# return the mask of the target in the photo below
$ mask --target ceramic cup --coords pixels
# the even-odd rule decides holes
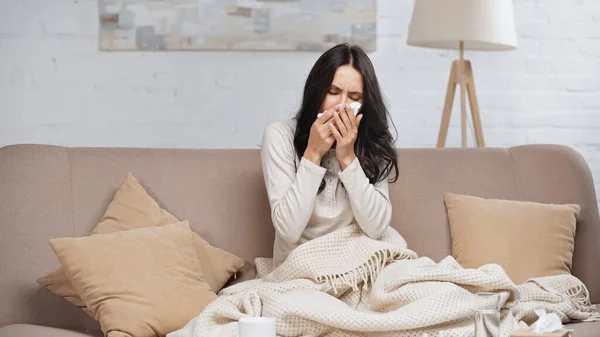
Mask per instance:
[[[263,317],[247,317],[239,320],[238,325],[238,329],[239,337],[276,337],[276,322],[275,318]]]

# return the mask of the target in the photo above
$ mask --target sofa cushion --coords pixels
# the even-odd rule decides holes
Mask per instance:
[[[104,234],[131,229],[168,225],[180,221],[166,210],[160,208],[156,201],[151,197],[130,172],[123,181],[105,212],[93,231],[92,235]],[[199,259],[203,277],[214,292],[218,292],[234,273],[244,265],[244,260],[232,254],[211,245],[197,234],[193,232],[194,245]],[[65,275],[61,266],[38,279],[39,283],[58,295],[87,312],[83,302]]]
[[[0,327],[0,337],[90,337],[90,335],[86,333],[69,330],[50,327],[36,325],[26,324],[16,324]]]
[[[565,328],[574,330],[574,333],[571,334],[572,337],[600,337],[600,320],[595,322],[586,322],[566,324]]]
[[[87,237],[51,239],[51,245],[62,265],[66,274],[88,309],[100,323],[104,334],[110,337],[118,331],[120,336],[152,337],[165,335],[170,332],[181,328],[190,320],[201,312],[205,306],[216,299],[216,295],[201,278],[200,267],[192,242],[189,224],[185,221],[171,225],[137,229]]]
[[[581,207],[572,204],[556,205],[508,200],[486,199],[473,196],[445,193],[445,201],[448,212],[452,242],[452,255],[464,268],[477,268],[489,263],[500,264],[515,284],[520,284],[530,278],[570,273],[574,246],[576,219]]]
[[[11,325],[1,328],[0,329],[0,337],[90,337],[89,335],[81,332],[33,325],[21,324]],[[572,333],[572,337],[600,337],[600,322],[585,322],[581,323],[565,324],[566,329],[572,329],[576,332]]]
[[[151,197],[131,173],[128,173],[115,197],[107,209],[106,213],[93,231],[92,235],[109,233],[137,228],[150,227],[147,222],[160,226],[174,223],[179,221],[176,217],[160,207],[156,201]],[[192,231],[192,236],[204,278],[214,292],[218,292],[236,271],[243,267],[244,260],[232,254],[211,245],[196,233]]]

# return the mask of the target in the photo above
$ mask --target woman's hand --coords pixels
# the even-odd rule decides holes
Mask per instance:
[[[334,110],[328,110],[315,120],[310,130],[307,147],[303,157],[320,166],[321,159],[331,147],[335,141],[330,124],[334,121],[333,116]]]
[[[358,134],[359,125],[363,117],[362,113],[355,117],[353,112],[348,103],[336,109],[336,113],[334,113],[334,122],[331,122],[329,126],[334,137],[337,143],[336,148],[336,156],[340,164],[341,170],[344,170],[356,157],[354,149],[354,145]]]

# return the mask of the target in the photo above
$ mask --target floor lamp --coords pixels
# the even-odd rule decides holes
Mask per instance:
[[[460,94],[462,147],[467,147],[467,133],[466,100],[468,96],[477,145],[479,147],[485,146],[472,69],[470,61],[464,59],[464,50],[498,51],[515,49],[517,45],[513,11],[512,0],[415,0],[412,17],[410,24],[407,43],[413,46],[443,49],[459,49],[459,58],[452,63],[446,96],[438,138],[437,147],[445,147],[456,87],[459,86]]]

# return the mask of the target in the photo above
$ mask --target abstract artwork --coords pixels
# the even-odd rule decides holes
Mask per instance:
[[[133,50],[262,50],[285,51],[323,51],[339,43],[346,42],[359,45],[369,52],[376,50],[376,0],[99,0],[99,37],[100,49],[110,51]]]

